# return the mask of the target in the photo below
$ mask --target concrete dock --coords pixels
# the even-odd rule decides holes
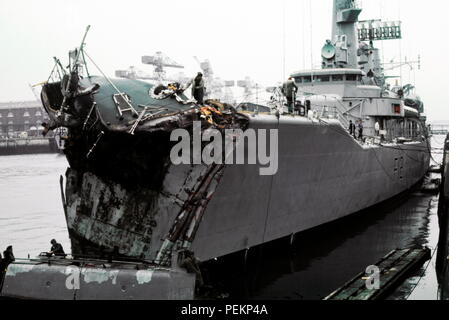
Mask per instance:
[[[174,268],[164,268],[140,263],[99,260],[78,260],[52,258],[48,259],[18,259],[8,266],[3,283],[0,287],[0,298],[48,300],[190,300],[194,299],[195,287],[195,275],[189,274],[184,269]]]

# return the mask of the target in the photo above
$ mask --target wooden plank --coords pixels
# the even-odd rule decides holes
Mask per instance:
[[[366,278],[370,275],[366,275],[363,271],[323,300],[372,300],[381,299],[401,284],[403,279],[412,271],[419,268],[423,263],[431,258],[431,251],[427,248],[421,248],[419,249],[405,249],[395,250],[391,252],[374,265],[378,267],[380,272],[380,289],[376,290],[370,290],[366,288]]]
[[[329,295],[329,297],[331,296],[335,296],[341,293],[345,288],[349,287],[355,283],[354,279],[361,279],[364,277],[365,277],[365,272],[362,272],[355,277],[355,278],[351,280],[350,280],[338,289]],[[384,257],[381,261],[387,259],[393,255],[397,252],[397,250],[393,250]],[[327,299],[326,297],[325,300]]]

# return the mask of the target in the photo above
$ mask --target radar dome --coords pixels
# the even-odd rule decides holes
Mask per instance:
[[[334,46],[330,43],[326,43],[322,49],[322,57],[329,60],[330,59],[334,58],[335,54],[336,54],[336,50]]]

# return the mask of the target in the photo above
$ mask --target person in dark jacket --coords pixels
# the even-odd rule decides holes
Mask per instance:
[[[354,121],[350,120],[349,129],[350,135],[354,137],[355,139],[356,137],[356,125],[352,122]]]
[[[1,268],[3,272],[8,266],[10,264],[15,261],[15,258],[13,252],[13,247],[9,245],[3,253],[3,259],[1,262]]]
[[[284,94],[287,99],[288,109],[290,114],[293,114],[294,110],[294,106],[296,98],[296,93],[298,92],[298,88],[293,78],[291,77],[290,77],[287,82],[284,83],[282,89],[283,94]]]
[[[198,74],[195,78],[192,83],[192,94],[198,104],[202,105],[204,104],[205,84],[202,73],[198,73]]]
[[[52,239],[51,242],[52,246],[50,251],[49,254],[52,255],[59,257],[64,257],[66,256],[64,251],[62,245],[55,240],[56,239]]]
[[[0,259],[0,290],[2,289],[3,285],[3,283],[7,268],[11,263],[15,261],[15,258],[13,252],[13,248],[12,246],[8,246],[6,250],[3,253],[3,259]]]
[[[363,140],[363,130],[364,132],[363,120],[360,120],[358,125],[359,137],[358,137],[362,142]]]
[[[8,267],[11,263],[15,261],[15,259],[12,246],[8,246],[6,250],[3,253],[3,259],[0,259],[0,290],[2,289],[3,285],[4,278]],[[1,253],[0,256],[1,258]]]

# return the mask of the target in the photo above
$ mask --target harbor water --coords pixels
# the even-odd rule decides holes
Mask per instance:
[[[20,258],[35,257],[41,252],[49,251],[51,246],[50,239],[57,239],[67,251],[70,251],[70,243],[64,216],[59,183],[60,176],[65,174],[68,164],[64,156],[57,154],[36,155],[0,156],[0,247],[3,251],[7,245],[13,245],[15,256]]]
[[[439,298],[435,259],[439,233],[437,195],[425,193],[418,187],[375,207],[348,218],[299,235],[234,255],[228,259],[219,259],[206,264],[206,280],[227,297],[242,299],[321,299],[394,249],[418,246],[426,246],[432,249],[433,259],[429,262],[392,295],[390,299],[425,299],[434,300]],[[8,245],[13,245],[16,257],[24,258],[37,256],[41,252],[50,250],[50,239],[57,239],[70,253],[70,243],[63,212],[59,182],[60,176],[65,174],[68,165],[64,156],[52,154],[39,155],[7,156],[0,157],[0,246],[3,251]],[[444,143],[444,136],[434,136],[432,143],[437,151]],[[435,151],[434,159],[441,162],[441,152]]]

